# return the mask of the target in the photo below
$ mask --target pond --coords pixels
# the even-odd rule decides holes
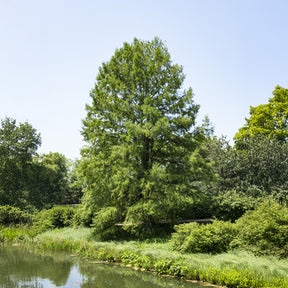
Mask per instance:
[[[118,288],[158,288],[162,287],[185,288],[199,288],[204,286],[200,284],[191,283],[166,277],[157,276],[151,273],[137,271],[135,270],[114,265],[94,263],[91,260],[79,259],[70,255],[62,253],[45,254],[38,252],[25,249],[21,247],[0,246],[0,288],[50,288],[55,287],[84,288],[88,287],[103,288],[111,287]]]

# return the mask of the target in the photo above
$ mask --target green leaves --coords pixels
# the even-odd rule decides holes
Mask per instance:
[[[288,257],[288,247],[287,243],[288,239],[288,209],[272,200],[263,202],[255,211],[249,211],[236,222],[237,228],[239,231],[237,238],[237,242],[239,246],[258,254],[274,255],[282,257]]]
[[[121,208],[123,220],[129,208],[135,206],[140,201],[148,201],[153,200],[156,204],[164,199],[177,199],[176,193],[191,195],[191,183],[196,172],[198,181],[203,177],[208,179],[205,174],[210,173],[209,169],[197,170],[198,165],[205,167],[204,160],[191,161],[190,156],[204,138],[204,130],[195,126],[195,119],[200,106],[194,103],[192,89],[180,90],[185,78],[181,66],[172,63],[168,50],[160,39],[156,38],[146,42],[135,39],[132,44],[124,43],[123,47],[117,50],[108,63],[103,63],[99,70],[94,88],[90,93],[92,104],[86,106],[87,116],[83,121],[82,134],[88,145],[82,151],[82,157],[80,168],[86,189],[85,201],[86,205],[95,207],[96,211],[105,207],[114,207]],[[195,153],[194,158],[205,159],[204,155]]]
[[[37,134],[36,130],[29,124],[27,122],[17,125],[16,120],[8,118],[1,120],[0,135],[0,204],[17,205],[15,206],[23,205],[23,196],[26,186],[27,168],[33,157],[36,153],[38,147],[41,143],[40,134]]]
[[[38,147],[41,143],[40,134],[37,134],[35,129],[27,122],[16,125],[16,120],[10,118],[6,118],[1,121],[0,136],[0,156],[3,162],[4,157],[7,161],[9,159],[23,162],[32,160],[32,156],[35,154]]]
[[[172,238],[170,242],[171,248],[182,252],[197,253],[216,253],[227,252],[230,244],[234,238],[237,233],[235,225],[228,222],[219,221],[215,221],[211,224],[206,224],[206,225],[195,223],[181,224],[175,226],[176,233],[172,233]]]
[[[273,97],[269,99],[268,103],[259,105],[256,107],[250,107],[250,118],[246,120],[246,125],[239,129],[238,133],[236,133],[234,139],[236,143],[236,147],[239,149],[245,149],[245,143],[251,138],[259,136],[266,136],[270,138],[274,138],[283,143],[286,143],[288,138],[288,89],[283,88],[277,85],[273,93]]]

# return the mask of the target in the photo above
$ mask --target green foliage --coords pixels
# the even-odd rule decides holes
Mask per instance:
[[[172,260],[168,259],[160,259],[162,260],[158,260],[155,264],[155,269],[158,274],[169,274],[169,271],[172,264]]]
[[[204,225],[196,223],[181,224],[175,226],[176,233],[172,233],[172,238],[170,243],[173,250],[177,250],[182,252],[199,253],[219,253],[227,251],[231,242],[234,238],[237,232],[235,225],[228,222],[218,221],[213,221],[213,223]]]
[[[232,245],[241,247],[258,255],[264,254],[269,255],[273,255],[283,257],[288,257],[288,208],[281,205],[271,200],[269,200],[260,205],[258,208],[253,211],[249,211],[236,222],[236,225],[239,232],[237,238]]]
[[[216,192],[234,190],[238,192],[242,192],[249,196],[256,198],[271,195],[277,197],[279,201],[285,203],[287,198],[288,192],[287,180],[288,174],[288,144],[282,144],[278,141],[264,137],[252,137],[246,143],[245,150],[238,150],[234,149],[223,139],[213,139],[207,144],[211,160],[215,163],[214,167],[215,171],[218,175],[218,181],[214,188]]]
[[[5,206],[0,206],[0,225],[4,225],[6,226],[8,225],[25,224],[31,223],[32,219],[32,216],[26,212],[20,210],[19,208],[7,205]]]
[[[25,226],[17,226],[1,227],[0,225],[0,243],[13,242],[23,241],[27,236],[27,230]]]
[[[50,152],[49,154],[44,154],[38,157],[34,157],[33,162],[29,167],[27,194],[27,201],[31,204],[40,209],[52,207],[54,205],[58,205],[63,203],[65,199],[66,194],[69,189],[68,175],[69,171],[69,162],[64,155],[58,153],[54,153]]]
[[[27,167],[32,160],[32,158],[36,153],[38,147],[41,143],[40,135],[36,131],[28,122],[16,124],[16,120],[8,118],[3,119],[5,120],[1,120],[0,135],[0,205],[24,206],[25,198],[25,191],[27,183]]]
[[[144,202],[140,202],[133,206],[129,207],[126,216],[124,224],[123,229],[127,231],[132,235],[136,236],[138,238],[148,238],[155,237],[157,232],[159,232],[157,228],[158,223],[161,213],[161,207],[157,207],[152,201]]]
[[[76,161],[67,161],[68,165],[67,168],[70,168],[68,169],[67,180],[68,186],[65,193],[63,202],[65,203],[63,204],[80,204],[82,196],[83,196],[83,187],[81,182],[78,176],[78,168],[79,162],[78,160]]]
[[[64,227],[73,226],[75,222],[74,221],[74,217],[76,212],[76,208],[68,206],[57,206],[47,210],[43,210],[36,215],[36,219],[34,221],[33,229],[35,230],[35,234],[37,234],[50,229],[60,228]]]
[[[258,204],[259,200],[254,197],[249,195],[250,193],[245,194],[241,192],[236,192],[235,190],[229,191],[224,192],[220,192],[218,196],[214,198],[214,202],[212,207],[213,211],[213,214],[217,219],[225,221],[230,221],[234,222],[243,215],[246,211],[251,210]]]
[[[287,131],[288,123],[288,89],[283,88],[277,85],[273,93],[273,97],[269,99],[268,103],[259,105],[255,107],[250,106],[250,118],[246,120],[246,125],[239,129],[234,138],[236,145],[237,149],[245,149],[246,143],[250,139],[256,136],[265,136],[269,138],[273,138],[283,143],[286,143],[288,138],[288,129]]]
[[[168,50],[160,39],[156,38],[146,42],[135,39],[132,44],[124,43],[123,47],[117,50],[108,63],[103,63],[99,70],[95,86],[90,95],[92,99],[92,104],[86,106],[87,116],[83,122],[82,134],[88,145],[82,149],[82,157],[79,167],[79,173],[85,187],[83,202],[86,207],[91,206],[94,214],[106,207],[116,207],[121,213],[121,222],[125,219],[130,207],[137,207],[138,202],[144,203],[151,201],[156,205],[165,202],[161,210],[164,219],[168,212],[163,208],[173,206],[180,197],[193,198],[213,176],[211,167],[204,153],[199,148],[207,133],[207,127],[196,127],[196,116],[200,106],[194,103],[192,89],[185,91],[181,90],[184,78],[182,67],[172,63]],[[146,212],[139,217],[146,217]]]
[[[94,216],[93,220],[93,224],[91,225],[94,229],[93,230],[93,234],[96,239],[104,241],[107,240],[117,239],[117,238],[121,237],[121,228],[114,225],[118,222],[120,217],[119,212],[116,207],[105,207],[107,208],[103,208]]]
[[[1,121],[0,134],[0,205],[7,205],[16,206],[22,208],[32,205],[38,209],[49,208],[53,205],[62,203],[69,191],[68,170],[69,164],[67,159],[62,155],[58,153],[54,153],[44,154],[39,157],[36,153],[37,149],[41,142],[40,136],[32,126],[28,122],[17,124],[15,119],[6,118]]]

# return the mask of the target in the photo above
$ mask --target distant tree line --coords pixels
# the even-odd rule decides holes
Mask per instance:
[[[75,177],[73,174],[71,163],[61,153],[53,153],[38,155],[37,150],[41,143],[41,138],[39,133],[28,122],[16,124],[16,119],[6,118],[1,120],[0,137],[0,205],[9,205],[24,208],[30,206],[40,209],[48,208],[54,205],[68,203],[78,203],[81,196],[80,188],[75,187]]]

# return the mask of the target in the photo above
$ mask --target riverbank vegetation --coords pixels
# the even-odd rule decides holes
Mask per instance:
[[[172,250],[169,238],[164,239],[159,238],[142,241],[120,241],[98,242],[91,238],[91,230],[88,228],[63,228],[45,232],[31,238],[27,229],[11,228],[6,228],[6,235],[10,240],[23,246],[46,250],[61,251],[68,251],[73,254],[83,257],[87,257],[95,261],[114,263],[163,275],[168,275],[188,280],[202,281],[224,286],[229,287],[287,287],[288,281],[288,268],[286,259],[280,260],[275,257],[259,256],[255,256],[251,253],[239,250],[235,250],[220,254],[202,253],[183,253]]]
[[[286,209],[282,210],[279,204],[265,202],[252,212],[248,212],[234,224],[227,222],[215,220],[212,224],[204,224],[191,223],[177,225],[172,236],[142,240],[95,241],[94,229],[77,226],[79,208],[63,207],[56,207],[33,216],[31,224],[19,224],[18,218],[13,217],[9,219],[17,219],[18,224],[0,227],[0,243],[11,243],[44,250],[67,251],[82,257],[87,257],[98,261],[102,261],[124,265],[163,275],[168,275],[185,279],[208,282],[229,287],[287,287],[288,281],[288,265],[284,248],[280,249],[279,243],[287,243],[285,229],[288,225],[281,222],[284,214],[288,215]],[[274,216],[267,210],[267,206],[275,212]],[[256,235],[259,244],[252,242]],[[10,210],[6,208],[12,214],[17,210]],[[254,220],[247,222],[247,217]],[[262,249],[267,246],[270,250]],[[246,238],[250,234],[255,236]],[[270,230],[266,228],[271,224]],[[278,227],[279,232],[275,233]],[[263,221],[263,217],[268,219]]]
[[[134,40],[131,44],[126,43],[106,62],[99,69],[95,85],[91,92],[91,103],[86,106],[87,116],[83,121],[82,136],[87,144],[81,149],[81,158],[73,163],[60,153],[37,154],[37,149],[41,143],[40,134],[28,123],[18,123],[14,119],[6,118],[1,121],[0,134],[0,242],[31,244],[40,248],[65,250],[98,260],[119,263],[187,279],[206,281],[229,287],[287,287],[288,227],[288,145],[287,141],[288,113],[288,89],[277,86],[267,104],[250,108],[250,116],[236,134],[232,146],[224,137],[216,138],[207,116],[200,124],[196,118],[200,107],[194,102],[192,88],[183,89],[185,77],[182,66],[173,63],[167,48],[159,38],[149,41]],[[205,219],[200,225],[196,219]]]

